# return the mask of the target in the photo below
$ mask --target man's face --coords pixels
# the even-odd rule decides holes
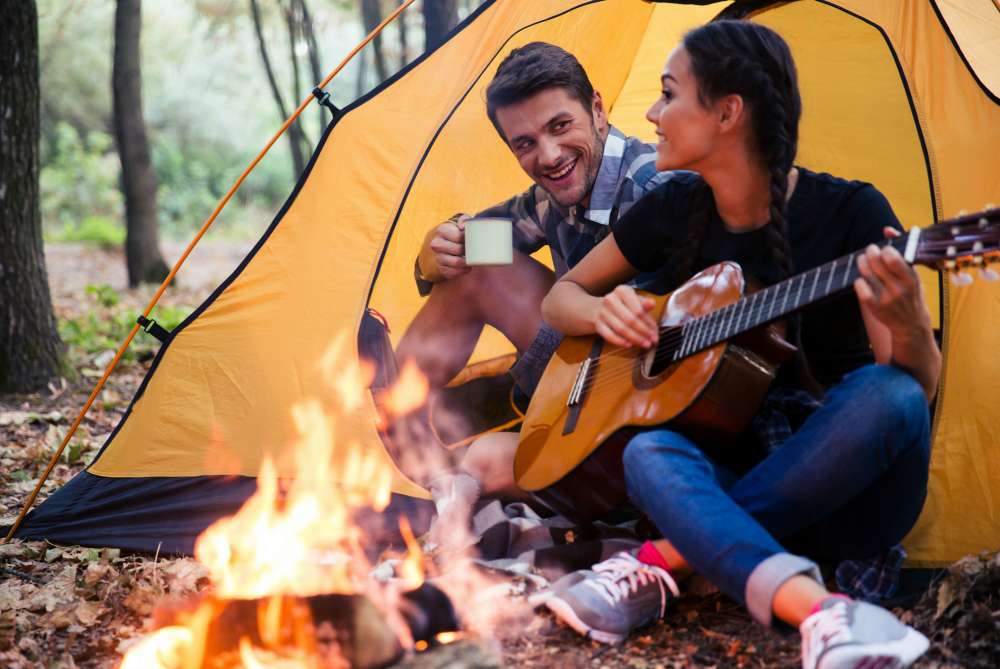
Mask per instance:
[[[511,105],[498,108],[496,112],[497,122],[523,170],[562,206],[587,205],[601,163],[608,126],[600,95],[595,93],[591,107],[585,107],[563,88],[551,88],[539,92],[529,98]]]

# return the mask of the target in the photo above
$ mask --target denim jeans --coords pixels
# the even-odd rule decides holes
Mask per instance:
[[[624,455],[627,488],[634,503],[646,513],[691,566],[729,596],[746,605],[752,615],[766,626],[772,622],[772,599],[779,586],[795,574],[806,574],[820,579],[816,564],[790,551],[829,559],[867,558],[898,543],[914,525],[926,496],[930,449],[930,423],[927,402],[921,386],[907,373],[893,366],[871,365],[855,370],[828,391],[820,406],[786,442],[746,472],[738,475],[713,461],[691,440],[672,430],[654,430],[637,435],[628,445]]]

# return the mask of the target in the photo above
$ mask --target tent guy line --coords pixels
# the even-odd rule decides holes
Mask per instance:
[[[388,25],[416,0],[406,0],[366,35],[312,91],[285,121],[223,196],[213,211],[190,242],[141,314],[90,394],[84,405],[51,458],[33,490],[23,505],[17,517],[0,543],[7,543],[17,531],[55,465],[121,358],[140,328],[145,329],[145,323],[151,323],[154,327],[156,322],[148,318],[153,309],[195,247],[242,184],[271,148],[313,100],[327,106],[327,94],[320,95],[332,79],[370,42]]]

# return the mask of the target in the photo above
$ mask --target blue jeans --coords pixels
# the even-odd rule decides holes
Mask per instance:
[[[788,440],[748,471],[738,475],[708,458],[696,444],[676,431],[658,430],[638,434],[628,445],[624,457],[627,488],[634,503],[645,512],[690,565],[729,596],[746,605],[753,617],[767,626],[771,623],[773,594],[789,578],[802,573],[820,579],[816,564],[789,551],[830,559],[868,558],[898,543],[914,525],[926,496],[930,449],[930,422],[926,398],[920,385],[907,373],[893,366],[871,365],[855,370],[827,392],[822,407],[816,410]]]

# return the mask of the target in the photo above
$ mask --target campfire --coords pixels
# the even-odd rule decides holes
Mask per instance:
[[[392,473],[385,461],[337,434],[332,411],[316,398],[297,404],[292,412],[299,438],[293,451],[295,477],[281,478],[272,459],[263,460],[256,492],[234,516],[219,520],[198,537],[194,555],[209,571],[212,587],[197,601],[163,605],[154,616],[155,631],[127,651],[120,669],[307,669],[387,666],[409,652],[421,651],[459,638],[458,619],[452,600],[482,609],[462,616],[479,621],[479,632],[490,625],[497,607],[470,595],[489,591],[465,555],[451,555],[436,565],[426,558],[404,517],[399,524],[406,551],[383,556],[376,574],[366,554],[366,535],[353,518],[360,509],[384,510],[389,503]],[[346,338],[338,338],[320,362],[320,368],[342,413],[360,407],[373,372],[344,353]],[[427,383],[415,368],[405,367],[397,384],[389,390],[383,409],[400,416],[421,407],[427,397]],[[427,572],[438,568],[448,573],[437,586],[426,580]]]

